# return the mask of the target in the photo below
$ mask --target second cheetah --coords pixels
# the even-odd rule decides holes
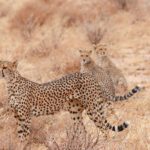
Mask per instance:
[[[96,46],[95,47],[95,52],[97,60],[98,65],[104,69],[106,70],[106,71],[111,77],[114,84],[115,89],[116,93],[120,93],[121,92],[123,93],[127,91],[128,87],[126,79],[123,74],[121,70],[118,68],[116,66],[111,60],[108,55],[108,53],[107,46],[104,44],[100,44]]]

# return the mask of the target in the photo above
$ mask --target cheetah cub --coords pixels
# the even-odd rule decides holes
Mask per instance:
[[[114,96],[115,94],[115,90],[112,79],[111,78],[103,68],[98,66],[98,64],[97,66],[91,57],[92,51],[90,50],[79,50],[80,56],[80,61],[81,65],[80,72],[83,73],[89,73],[95,77],[99,84],[102,88],[105,91],[103,92],[108,92],[109,94]]]
[[[94,76],[98,82],[99,84],[102,88],[103,93],[106,95],[109,93],[110,95],[115,96],[115,88],[114,88],[112,80],[110,76],[108,75],[106,71],[97,65],[95,63],[91,57],[92,51],[90,50],[79,50],[80,56],[80,62],[81,66],[80,71],[82,73],[88,73]],[[108,115],[115,114],[115,113],[112,106],[113,104],[113,102],[111,101],[107,101],[109,102],[106,102],[104,107],[109,109],[106,114]]]
[[[126,79],[125,78],[123,74],[120,69],[116,67],[116,66],[111,60],[108,55],[108,51],[106,45],[102,44],[96,47],[95,45],[96,62],[97,60],[98,65],[104,69],[111,77],[115,88],[116,93],[120,93],[122,94],[126,92],[128,88]]]

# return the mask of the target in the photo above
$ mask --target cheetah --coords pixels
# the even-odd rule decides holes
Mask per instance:
[[[18,125],[17,129],[18,133],[18,137],[23,141],[29,137],[31,130],[31,120],[33,116],[38,117],[38,116],[55,114],[55,113],[61,111],[59,110],[69,111],[74,124],[78,124],[82,123],[82,114],[83,110],[86,110],[89,117],[95,124],[99,128],[102,130],[110,130],[118,132],[123,130],[128,127],[128,122],[123,122],[122,124],[115,126],[108,122],[106,117],[103,114],[103,105],[106,99],[103,95],[101,88],[95,79],[89,74],[76,72],[78,73],[69,74],[64,76],[59,79],[51,81],[46,83],[40,84],[32,81],[24,77],[18,72],[17,67],[17,62],[0,61],[0,77],[5,79],[7,85],[8,97],[8,101],[10,106],[14,113],[14,117],[17,119]],[[70,95],[74,98],[70,100]],[[134,93],[139,92],[135,90]]]
[[[79,50],[80,56],[80,62],[81,66],[80,67],[80,72],[83,73],[89,73],[95,77],[99,84],[102,88],[104,91],[102,92],[109,92],[109,94],[114,96],[115,94],[115,90],[112,79],[111,78],[108,74],[103,68],[98,66],[91,57],[92,51],[90,50]]]
[[[120,69],[116,67],[116,66],[111,60],[108,55],[108,53],[107,46],[104,44],[99,44],[94,47],[95,49],[96,59],[99,66],[106,70],[106,71],[111,77],[114,84],[115,89],[116,93],[122,93],[127,92],[128,88],[127,82],[126,79]]]

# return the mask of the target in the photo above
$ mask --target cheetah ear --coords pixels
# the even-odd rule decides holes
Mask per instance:
[[[92,50],[89,50],[89,54],[92,54]]]
[[[18,61],[15,60],[12,64],[13,68],[15,68],[16,69],[18,65]]]
[[[80,54],[81,53],[84,52],[80,49],[78,50]]]

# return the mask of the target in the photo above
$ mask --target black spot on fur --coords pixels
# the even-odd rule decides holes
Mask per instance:
[[[124,130],[123,125],[119,125],[121,126],[118,126],[118,130],[119,132],[123,130],[123,128]]]
[[[124,122],[123,125],[126,129],[128,126],[128,124]]]
[[[94,122],[97,122],[97,120],[94,120]]]
[[[137,89],[135,88],[131,90],[133,91],[131,92],[136,93],[137,91]]]
[[[124,99],[127,99],[126,95],[125,94]]]
[[[19,121],[25,121],[25,119],[18,118]]]
[[[19,130],[18,133],[23,133],[23,130]]]
[[[115,126],[113,126],[112,130],[115,131]]]

